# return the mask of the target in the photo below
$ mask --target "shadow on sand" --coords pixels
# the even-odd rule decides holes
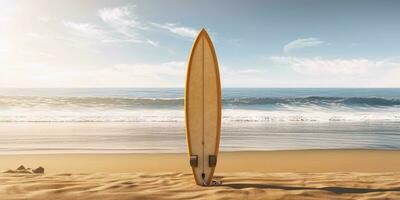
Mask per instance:
[[[400,192],[400,188],[380,189],[362,188],[358,188],[336,187],[320,187],[322,188],[314,187],[307,187],[287,186],[275,185],[263,184],[241,183],[236,183],[232,184],[228,183],[226,184],[224,183],[220,186],[230,187],[234,189],[256,188],[265,189],[271,189],[292,190],[319,190],[326,191],[338,194],[353,193],[361,193],[382,192]]]

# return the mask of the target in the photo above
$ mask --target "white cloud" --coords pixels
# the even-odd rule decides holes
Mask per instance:
[[[81,36],[98,39],[102,42],[109,43],[135,43],[148,44],[156,47],[158,46],[158,42],[144,37],[139,31],[150,30],[149,26],[151,26],[159,29],[163,29],[180,36],[188,38],[195,38],[198,31],[190,27],[185,27],[170,23],[162,24],[150,22],[151,23],[144,23],[138,20],[133,11],[134,5],[127,6],[110,8],[101,8],[97,13],[100,19],[104,22],[104,26],[85,23],[79,23],[68,21],[63,22],[64,26],[72,29]]]
[[[42,22],[45,23],[47,23],[51,20],[47,17],[40,16],[42,17],[38,17],[37,19]]]
[[[184,62],[176,61],[172,61],[170,62],[163,63],[157,64],[146,64],[142,63],[136,64],[118,64],[113,66],[112,69],[114,71],[127,73],[134,76],[140,77],[156,78],[154,79],[149,79],[147,80],[152,80],[159,79],[159,77],[165,77],[165,79],[170,79],[178,77],[184,77],[184,75],[185,67]]]
[[[27,35],[26,36],[33,39],[42,40],[52,38],[50,37],[45,35],[37,32],[29,32],[25,34]]]
[[[105,40],[101,40],[101,42],[108,43],[136,43],[149,44],[153,46],[158,47],[159,43],[152,40],[147,40],[131,39],[103,39]]]
[[[247,69],[241,69],[225,65],[222,67],[220,67],[220,73],[222,85],[225,87],[253,87],[257,85],[264,84],[267,82],[268,74],[268,70],[255,68],[247,67]]]
[[[15,19],[11,17],[6,16],[2,16],[1,18],[0,16],[0,23],[4,23],[2,22],[7,23],[14,21]]]
[[[154,23],[150,23],[154,26],[158,28],[164,29],[169,31],[170,32],[183,37],[191,38],[195,38],[196,36],[198,31],[190,27],[177,26],[176,24],[170,23],[162,24]]]
[[[102,41],[100,42],[109,43],[130,43],[149,44],[156,47],[158,46],[158,43],[152,40],[148,39],[144,39],[140,38],[140,39],[135,36],[127,34],[116,34],[112,31],[110,31],[95,25],[86,23],[77,23],[69,21],[64,21],[63,23],[65,27],[69,28],[74,31],[75,34],[79,36],[85,37],[91,39],[96,39]]]
[[[54,56],[53,54],[45,52],[46,51],[35,50],[37,51],[30,51],[19,49],[15,52],[19,55],[17,56],[21,56],[25,58],[34,57],[36,57],[36,59],[41,58],[53,58]]]
[[[384,75],[385,78],[381,80],[380,84],[384,85],[386,87],[396,87],[396,88],[400,87],[400,63],[398,67],[391,70],[387,71]]]
[[[186,67],[184,62],[178,61],[169,62],[154,64],[139,63],[127,64],[118,64],[101,67],[97,66],[73,65],[75,66],[64,65],[55,67],[51,65],[42,63],[23,63],[21,62],[16,65],[11,67],[5,66],[0,67],[0,87],[76,87],[80,88],[85,87],[183,87]]]
[[[127,37],[136,37],[139,35],[137,31],[140,30],[145,30],[148,28],[136,19],[138,18],[133,14],[132,8],[136,7],[132,5],[128,6],[111,8],[105,8],[101,9],[98,11],[98,15],[101,19],[104,22],[115,29],[115,31]]]
[[[395,58],[379,59],[375,60],[366,58],[335,59],[321,58],[316,57],[312,58],[301,57],[277,56],[273,56],[268,58],[264,68],[261,66],[250,66],[230,67],[225,65],[221,65],[221,73],[222,85],[225,87],[400,87],[400,58]]]
[[[144,30],[148,29],[144,24],[138,21],[136,16],[133,14],[132,9],[136,6],[132,5],[120,7],[110,8],[103,8],[98,11],[98,15],[102,21],[114,29],[110,31],[113,37],[102,40],[102,42],[113,43],[136,43],[149,44],[156,47],[158,46],[158,42],[149,39],[143,38],[143,36],[138,33],[138,30]]]
[[[125,7],[107,8],[103,8],[98,11],[98,15],[105,25],[97,25],[86,23],[79,23],[68,21],[63,22],[64,26],[69,28],[75,32],[75,34],[91,39],[95,39],[99,40],[104,43],[129,43],[148,44],[156,47],[158,46],[158,42],[145,38],[137,32],[139,30],[143,30],[147,29],[143,24],[137,21],[131,10],[134,6],[123,6]]]
[[[145,28],[141,26],[141,23],[137,21],[131,11],[131,7],[132,8],[136,6],[123,6],[125,7],[108,8],[104,8],[98,11],[98,14],[101,19],[105,22],[109,24],[118,28],[125,29],[129,27],[134,28]]]
[[[400,60],[397,58],[374,60],[365,58],[339,59],[341,58],[333,59],[322,58],[316,57],[312,58],[296,57],[284,57],[274,56],[269,58],[273,67],[283,68],[287,67],[297,73],[286,72],[286,74],[295,78],[296,86],[311,87],[399,87]]]
[[[283,51],[286,53],[295,49],[299,49],[302,48],[319,46],[325,43],[325,42],[317,38],[316,38],[310,37],[312,38],[300,38],[290,42],[284,46]]]
[[[68,21],[63,21],[63,25],[66,27],[71,29],[77,33],[78,35],[85,36],[93,38],[94,37],[100,39],[104,39],[108,36],[106,36],[106,32],[101,29],[97,26],[92,24],[84,23],[79,23]]]
[[[393,64],[386,61],[374,61],[363,58],[351,59],[325,59],[317,57],[313,58],[291,57],[285,57],[273,56],[269,59],[275,64],[288,66],[296,72],[303,74],[314,75],[352,75],[357,76],[365,74],[374,69],[385,66],[392,66]]]

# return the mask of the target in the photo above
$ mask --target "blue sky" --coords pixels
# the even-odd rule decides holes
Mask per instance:
[[[400,87],[400,22],[400,1],[312,1],[308,0],[288,1],[128,1],[16,1],[0,0],[0,87],[183,87],[187,58],[194,38],[201,27],[205,27],[213,39],[220,66],[223,87]]]

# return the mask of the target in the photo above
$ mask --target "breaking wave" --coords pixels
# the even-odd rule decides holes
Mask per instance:
[[[98,106],[109,107],[118,107],[127,108],[142,107],[151,108],[168,107],[166,108],[183,106],[183,98],[141,98],[107,97],[51,97],[29,96],[0,96],[0,107],[20,106],[24,107],[47,106],[83,106],[94,107]],[[396,106],[400,105],[400,99],[394,98],[391,99],[379,97],[334,97],[313,96],[309,97],[300,97],[295,98],[289,97],[267,97],[259,98],[253,97],[245,98],[224,98],[222,102],[224,106],[230,106],[269,105],[314,105],[327,106],[332,105],[355,106]]]
[[[0,122],[184,122],[183,98],[142,98],[120,97],[63,97],[41,96],[0,96]],[[258,123],[285,122],[325,122],[362,121],[400,121],[400,99],[393,98],[365,97],[333,97],[312,96],[292,98],[288,97],[246,98],[223,98],[223,123],[257,122]]]

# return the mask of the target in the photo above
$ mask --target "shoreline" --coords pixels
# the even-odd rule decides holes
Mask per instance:
[[[187,148],[184,124],[178,123],[173,125],[148,123],[69,123],[0,123],[0,154],[32,154],[55,153],[157,153],[165,152],[174,153],[185,153]],[[396,133],[400,128],[400,123],[388,124],[357,124],[352,123],[339,125],[331,124],[315,124],[298,123],[283,125],[274,124],[261,126],[230,127],[222,126],[220,151],[255,151],[315,149],[391,149],[400,149],[400,135]]]
[[[310,150],[285,150],[263,151],[250,151],[220,152],[217,167],[215,173],[255,172],[270,173],[290,172],[307,173],[346,172],[364,172],[368,173],[377,172],[400,172],[400,150],[351,149],[314,149]],[[0,170],[3,171],[10,169],[14,169],[20,165],[33,168],[40,166],[44,167],[48,173],[96,173],[100,172],[109,173],[120,173],[143,172],[149,173],[166,172],[179,172],[190,173],[191,171],[186,153],[75,153],[70,153],[66,154],[16,154],[0,155]]]

